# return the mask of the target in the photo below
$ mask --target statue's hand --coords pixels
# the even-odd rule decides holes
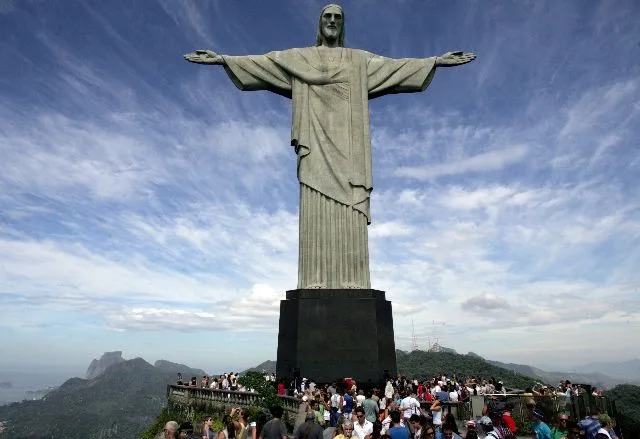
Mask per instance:
[[[224,64],[224,61],[223,57],[210,50],[198,50],[184,55],[184,59],[188,61],[193,63],[204,64]]]
[[[460,65],[468,63],[474,60],[477,56],[471,52],[453,51],[455,52],[448,52],[445,54],[436,58],[436,67],[451,67]]]

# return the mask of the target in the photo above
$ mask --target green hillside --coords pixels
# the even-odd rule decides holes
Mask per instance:
[[[258,365],[241,372],[241,374],[245,374],[248,372],[262,372],[275,373],[276,371],[276,361],[270,360],[268,360]]]
[[[624,437],[631,437],[635,438],[640,437],[640,386],[624,384],[615,387],[604,394],[615,400],[618,413],[618,419],[623,430]]]
[[[463,355],[450,352],[437,352],[413,351],[409,353],[398,350],[396,352],[398,372],[409,377],[420,377],[431,378],[443,372],[448,375],[455,374],[458,378],[473,376],[488,379],[492,377],[499,380],[503,381],[506,387],[520,389],[531,387],[536,383],[536,379],[492,364],[476,355]]]
[[[169,381],[174,379],[173,373],[164,372],[139,358],[111,366],[102,375],[90,380],[76,378],[70,379],[57,389],[50,392],[41,400],[16,403],[0,407],[0,421],[6,421],[7,431],[3,432],[2,438],[38,439],[43,438],[84,438],[88,439],[123,438],[135,438],[149,425],[154,421],[157,415],[166,404],[166,387]]]

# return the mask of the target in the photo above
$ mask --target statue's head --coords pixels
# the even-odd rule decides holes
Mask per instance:
[[[344,47],[345,27],[345,19],[342,7],[336,4],[329,4],[322,9],[319,20],[316,42],[316,46],[321,46],[325,41],[331,44],[335,42],[337,46]]]

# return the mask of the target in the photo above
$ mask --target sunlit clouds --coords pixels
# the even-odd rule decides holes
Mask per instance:
[[[207,48],[227,54],[258,53],[313,44],[320,2],[304,1],[298,9],[290,3],[162,1],[137,4],[117,1],[102,5],[43,2],[0,2],[0,249],[1,364],[30,364],[29,352],[58,353],[64,363],[85,365],[104,351],[123,350],[125,358],[168,359],[213,371],[223,367],[240,369],[275,357],[280,299],[297,284],[298,192],[295,155],[290,145],[290,102],[278,96],[237,91],[222,69],[188,64],[181,59],[188,50]],[[442,344],[497,360],[566,366],[591,359],[596,351],[614,360],[640,356],[634,336],[640,324],[640,68],[630,60],[637,51],[638,9],[632,0],[614,6],[552,1],[527,5],[416,3],[372,4],[346,1],[347,44],[392,57],[429,56],[457,49],[479,53],[475,63],[456,69],[440,69],[426,93],[380,98],[371,103],[374,186],[370,238],[372,287],[385,290],[393,305],[397,348],[408,349],[413,328],[422,348],[436,327]]]

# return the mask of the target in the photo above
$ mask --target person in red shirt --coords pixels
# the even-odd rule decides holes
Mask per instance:
[[[347,391],[351,390],[353,383],[353,379],[350,377],[346,377],[345,379],[344,377],[345,386]]]
[[[502,417],[504,423],[514,435],[516,434],[517,430],[516,424],[509,411],[504,411]]]
[[[285,395],[285,390],[284,383],[280,382],[279,384],[278,382],[277,391],[278,395],[283,396]]]

